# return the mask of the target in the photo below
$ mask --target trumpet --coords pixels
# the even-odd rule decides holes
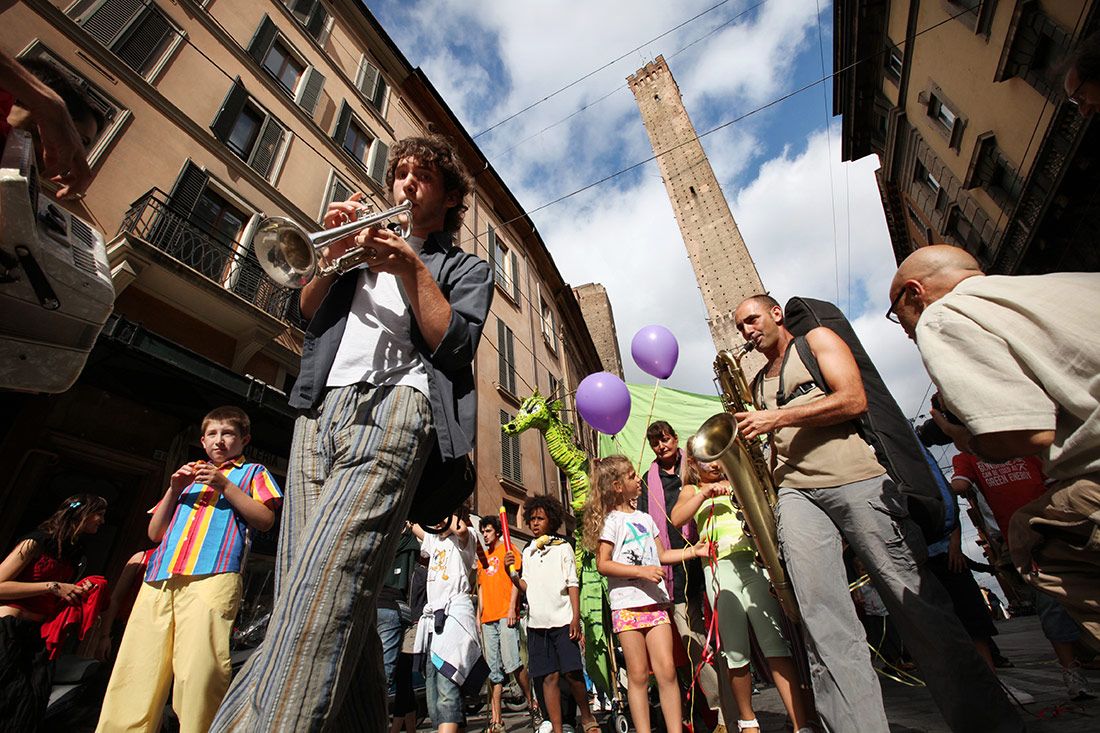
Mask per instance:
[[[410,201],[405,202],[385,211],[374,213],[365,208],[358,218],[334,228],[312,234],[286,217],[268,217],[261,222],[253,239],[253,248],[258,261],[267,275],[279,285],[296,289],[304,287],[314,276],[345,272],[361,264],[372,254],[371,248],[353,247],[326,266],[319,266],[318,254],[322,249],[343,238],[368,228],[404,215],[405,223],[397,230],[400,237],[407,238],[411,235],[413,225]]]

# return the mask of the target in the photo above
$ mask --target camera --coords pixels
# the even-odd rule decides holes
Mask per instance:
[[[926,447],[949,445],[954,441],[939,427],[933,419],[929,419],[915,428],[916,433],[922,444]],[[943,405],[938,392],[931,397],[931,406],[941,413],[947,421],[954,425],[963,425],[962,421]]]

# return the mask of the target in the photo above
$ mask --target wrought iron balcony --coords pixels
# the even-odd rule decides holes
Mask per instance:
[[[133,203],[123,219],[119,232],[143,240],[210,280],[272,316],[294,327],[303,328],[304,324],[299,311],[296,291],[277,285],[264,273],[251,248],[234,241],[174,206],[170,197],[155,187]]]

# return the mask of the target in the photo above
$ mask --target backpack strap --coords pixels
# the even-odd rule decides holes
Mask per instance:
[[[830,390],[813,352],[804,335],[794,337],[793,345],[798,354],[799,358],[811,376],[811,381],[800,384],[792,391],[788,393],[785,386],[785,373],[787,362],[791,352],[790,346],[785,352],[779,376],[780,381],[777,396],[777,406],[782,407],[798,397],[811,391],[815,386],[820,388],[825,394],[829,394]]]
[[[832,392],[821,370],[815,355],[805,335],[795,338],[795,346],[798,352],[799,357],[809,372],[814,382],[821,390],[827,394]]]

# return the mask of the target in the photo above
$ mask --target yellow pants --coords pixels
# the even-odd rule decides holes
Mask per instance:
[[[203,576],[174,576],[167,580],[142,584],[126,627],[102,707],[97,733],[121,731],[158,731],[170,688],[172,692],[172,706],[179,719],[181,733],[206,733],[229,685],[231,673],[229,647],[230,634],[241,596],[241,577],[237,572]]]

